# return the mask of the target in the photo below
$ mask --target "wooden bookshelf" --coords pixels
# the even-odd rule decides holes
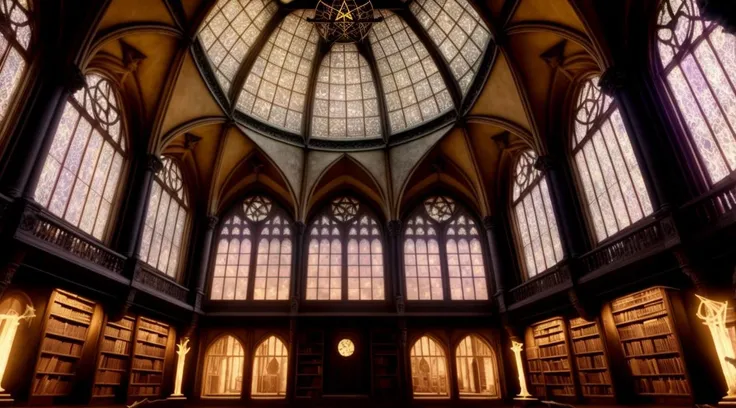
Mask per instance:
[[[297,349],[297,366],[295,384],[295,394],[296,398],[313,398],[321,396],[323,388],[324,341],[324,333],[320,330],[309,330],[299,334]]]
[[[398,337],[396,332],[389,330],[376,330],[371,332],[371,367],[373,375],[372,383],[374,396],[381,398],[391,397],[399,394],[399,376]]]
[[[57,289],[51,293],[47,310],[42,339],[31,389],[31,397],[47,397],[51,399],[68,396],[71,392],[77,370],[93,319],[96,307],[95,303],[72,293]]]
[[[558,399],[567,397],[572,398],[576,396],[573,373],[570,361],[569,347],[565,322],[562,318],[552,318],[533,325],[527,329],[526,338],[526,348],[531,391],[534,396],[540,398]]]
[[[134,398],[157,397],[161,396],[165,362],[171,329],[169,325],[143,317],[138,317],[136,323],[135,340],[128,392],[128,398]]]
[[[133,348],[133,333],[135,326],[135,317],[126,316],[115,322],[106,322],[100,339],[98,353],[97,365],[92,393],[92,398],[99,400],[124,398],[125,390],[123,381],[129,371],[130,355]]]
[[[574,318],[569,321],[569,335],[575,360],[577,375],[582,395],[585,399],[611,398],[615,396],[606,350],[601,335],[600,326],[597,321],[588,322],[581,318]]]
[[[682,354],[682,349],[672,317],[673,309],[666,288],[654,287],[617,299],[611,303],[612,317],[620,338],[620,342],[627,365],[635,386],[635,391],[638,395],[657,398],[662,397],[691,397],[691,388]]]

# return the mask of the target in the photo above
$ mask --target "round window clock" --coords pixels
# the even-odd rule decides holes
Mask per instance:
[[[340,355],[344,357],[348,357],[354,354],[355,348],[354,343],[349,339],[342,339],[338,344],[337,348]]]

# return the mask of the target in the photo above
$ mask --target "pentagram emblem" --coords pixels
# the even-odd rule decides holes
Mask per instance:
[[[363,40],[368,34],[373,24],[384,20],[382,16],[374,16],[374,10],[370,1],[366,1],[361,4],[356,0],[320,0],[315,9],[315,17],[306,20],[316,24],[317,29],[322,37],[329,43],[336,42],[357,42]]]
[[[351,11],[346,2],[347,1],[343,1],[342,5],[341,5],[336,17],[336,20],[353,20],[352,12]]]
[[[332,213],[334,217],[338,220],[342,222],[346,222],[352,220],[356,215],[359,209],[359,204],[357,200],[353,198],[347,197],[340,197],[342,198],[335,199],[332,203]]]
[[[456,206],[453,200],[445,196],[438,196],[425,200],[425,208],[429,216],[437,222],[442,222],[450,218],[455,211]]]
[[[262,196],[248,197],[244,202],[244,211],[247,218],[252,221],[261,221],[267,218],[271,210],[272,206],[270,199]]]

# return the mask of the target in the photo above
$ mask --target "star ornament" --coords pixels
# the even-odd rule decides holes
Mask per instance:
[[[384,18],[374,16],[374,10],[371,1],[365,1],[359,4],[357,0],[320,0],[315,9],[314,17],[306,20],[316,24],[319,34],[328,42],[358,42],[364,39],[368,35],[373,23],[382,21]]]

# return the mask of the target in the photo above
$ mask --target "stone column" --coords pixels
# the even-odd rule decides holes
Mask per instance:
[[[502,255],[499,243],[500,226],[494,217],[490,216],[485,216],[482,221],[486,234],[489,249],[490,265],[490,269],[493,279],[494,291],[492,295],[496,300],[500,312],[506,309],[505,299],[505,277],[507,272],[503,266]]]
[[[395,305],[397,313],[403,314],[405,310],[405,299],[404,295],[405,291],[403,286],[401,256],[402,252],[401,234],[402,228],[401,221],[397,220],[392,220],[387,223],[388,237],[388,268],[387,272],[391,279]]]
[[[196,268],[197,273],[194,304],[195,312],[201,310],[201,305],[202,301],[205,297],[205,291],[206,281],[208,274],[210,258],[212,251],[212,244],[214,236],[214,231],[220,220],[214,216],[208,216],[206,219],[206,228],[200,249],[201,253],[198,268]]]
[[[137,257],[141,242],[141,234],[149,201],[151,189],[155,174],[159,172],[162,168],[162,162],[156,155],[150,154],[139,160],[135,165],[138,171],[133,172],[133,179],[130,184],[126,186],[129,192],[128,201],[130,203],[125,215],[124,221],[121,226],[120,239],[121,244],[118,249],[123,256],[130,257]]]
[[[302,276],[305,272],[304,261],[305,245],[306,245],[304,237],[306,226],[303,222],[299,221],[294,223],[293,236],[293,249],[292,256],[294,257],[292,263],[292,272],[290,306],[290,311],[293,315],[298,313],[301,298]]]

